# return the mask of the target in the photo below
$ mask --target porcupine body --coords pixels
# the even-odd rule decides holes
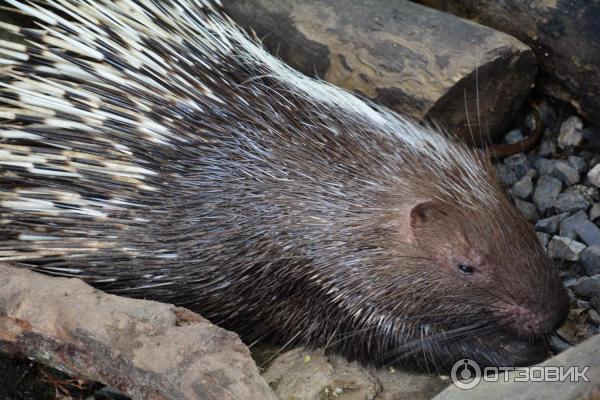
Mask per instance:
[[[0,175],[0,260],[51,274],[78,277],[112,293],[159,300],[185,306],[250,340],[270,338],[285,343],[324,345],[347,356],[369,362],[401,363],[445,370],[458,358],[469,357],[485,365],[524,365],[544,358],[544,339],[564,318],[568,304],[555,271],[540,247],[531,228],[513,208],[497,184],[486,155],[320,81],[302,76],[271,56],[216,9],[210,1],[199,0],[46,1],[42,4],[8,2],[39,20],[39,30],[2,24],[2,28],[26,39],[28,44],[0,43],[8,82],[1,83]]]

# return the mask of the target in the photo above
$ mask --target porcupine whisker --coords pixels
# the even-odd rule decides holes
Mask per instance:
[[[336,335],[338,328],[337,326],[336,328],[323,347],[324,351],[327,351],[328,348],[331,343],[332,340]]]
[[[367,331],[375,331],[379,328],[376,326],[370,326],[350,331],[341,333],[335,336],[339,340],[331,341],[330,340],[330,344],[333,345],[341,343],[345,340],[357,335],[358,335]],[[423,321],[436,316],[442,317],[446,314],[439,313],[441,314],[431,314],[416,316],[409,318],[404,317],[396,321],[400,323],[411,321],[419,320]],[[460,315],[465,317],[472,316],[477,316],[481,315],[481,311],[474,311],[470,312],[465,312]]]
[[[517,301],[507,288],[504,282],[500,281],[502,292],[504,294],[512,301],[506,300],[505,298],[501,298],[498,296],[494,296],[498,299],[507,303],[511,305],[516,306]]]
[[[328,344],[333,346],[334,345],[341,343],[348,339],[369,331],[373,331],[377,329],[379,327],[375,326],[369,326],[359,329],[358,329],[348,332],[341,333],[336,335],[332,335],[328,342]],[[332,341],[332,339],[335,337],[340,339]]]
[[[467,93],[467,88],[464,88],[463,91],[464,102],[465,114],[467,125],[472,142],[472,143],[476,143],[475,139],[470,120],[468,108]]]
[[[481,119],[480,106],[479,81],[479,68],[480,67],[476,66],[475,71],[475,79],[476,101],[476,106],[477,116],[479,131],[480,138],[482,144],[488,143],[489,139],[487,135],[483,132],[483,128]]]
[[[332,347],[345,342],[350,339],[354,338],[367,332],[375,335],[375,336],[384,338],[388,336],[383,333],[379,333],[379,326],[370,326],[365,328],[356,330],[349,333],[340,334],[336,336],[340,338],[337,340],[330,340],[327,347]]]
[[[259,366],[259,368],[263,368],[276,358],[284,350],[300,335],[302,331],[298,331],[291,339],[279,348],[277,352],[276,352],[264,362]]]
[[[474,287],[478,289],[482,294],[485,293],[486,295],[490,295],[496,299],[500,301],[508,304],[512,306],[517,306],[516,301],[504,287],[502,293],[508,296],[508,299],[505,298],[495,294],[491,294],[487,292],[479,285],[475,283],[471,283]]]
[[[387,359],[393,355],[394,362],[398,362],[402,359],[411,356],[432,344],[438,345],[454,341],[459,338],[466,336],[475,336],[489,330],[493,330],[495,327],[487,323],[479,323],[468,326],[445,331],[433,335],[423,336],[419,339],[409,342],[404,343],[400,346],[384,356]],[[403,353],[400,355],[396,355],[399,353]]]

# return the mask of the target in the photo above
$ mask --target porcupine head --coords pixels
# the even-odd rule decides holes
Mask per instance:
[[[530,227],[505,196],[484,153],[465,146],[432,128],[415,124],[394,113],[320,81],[300,75],[270,55],[210,3],[202,0],[88,2],[58,0],[42,5],[8,1],[39,21],[35,29],[1,24],[11,34],[27,39],[23,42],[0,42],[6,80],[0,83],[3,121],[0,137],[1,195],[0,260],[56,275],[79,277],[102,289],[127,296],[150,298],[189,307],[216,323],[241,334],[245,340],[270,339],[286,344],[309,343],[367,362],[404,364],[429,369],[446,370],[457,359],[470,358],[484,365],[528,365],[545,357],[547,336],[563,321],[569,304],[557,274]]]

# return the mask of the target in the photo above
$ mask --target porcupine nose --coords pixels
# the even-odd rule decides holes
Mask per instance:
[[[552,299],[539,308],[540,311],[533,311],[527,307],[515,307],[512,311],[516,329],[521,335],[529,337],[536,337],[549,335],[561,326],[565,322],[569,312],[570,305],[569,298],[565,289],[561,286],[555,294]]]

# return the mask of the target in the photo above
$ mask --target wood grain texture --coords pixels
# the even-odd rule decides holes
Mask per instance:
[[[0,351],[21,355],[63,371],[69,375],[107,384],[120,390],[135,399],[154,400],[244,399],[267,400],[277,398],[260,375],[245,346],[235,334],[220,328],[188,310],[171,305],[149,301],[129,299],[103,293],[76,279],[48,277],[25,269],[0,265]]]
[[[316,75],[330,82],[360,94],[417,120],[432,120],[442,123],[452,132],[464,137],[481,134],[498,135],[511,120],[529,92],[536,72],[535,59],[529,48],[519,41],[505,34],[447,14],[403,0],[338,1],[334,0],[226,0],[223,5],[227,13],[243,26],[254,30],[269,50],[300,71],[312,76]]]
[[[416,0],[418,2],[471,19],[515,36],[530,46],[537,56],[540,72],[538,83],[546,93],[570,103],[584,116],[596,125],[600,125],[600,0],[553,0],[533,1],[511,0]]]

